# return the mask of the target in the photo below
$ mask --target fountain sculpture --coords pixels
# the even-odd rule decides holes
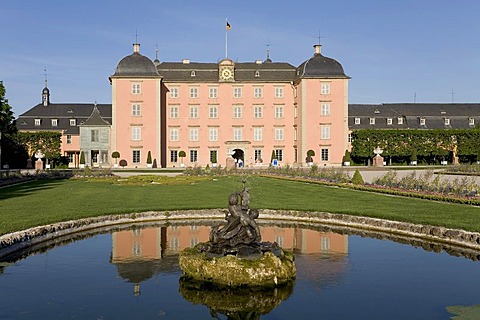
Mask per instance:
[[[249,189],[244,187],[241,192],[233,192],[229,197],[228,209],[225,213],[226,223],[222,226],[217,225],[212,228],[209,241],[184,250],[180,254],[179,263],[184,275],[184,278],[229,287],[245,286],[254,287],[273,287],[290,282],[295,278],[296,272],[293,253],[284,250],[276,243],[262,242],[259,228],[255,220],[259,215],[259,210],[249,208],[250,202]]]

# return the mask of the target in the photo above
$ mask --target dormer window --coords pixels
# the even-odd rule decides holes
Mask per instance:
[[[377,108],[374,112],[375,114],[379,114],[380,112]]]
[[[426,125],[426,119],[423,117],[421,117],[420,120],[420,125],[422,126]]]
[[[58,119],[51,119],[51,126],[56,126],[54,127],[58,126]]]
[[[256,78],[260,77],[260,73],[257,69],[257,71],[255,71],[255,76]]]
[[[70,126],[75,126],[76,124],[76,119],[70,119]]]
[[[40,126],[41,124],[41,119],[35,119],[34,124],[36,126]]]
[[[194,71],[195,70],[191,71],[191,77],[195,77],[196,76],[196,72]]]
[[[470,117],[469,120],[469,126],[474,126],[475,124],[475,119],[472,117]]]
[[[375,118],[373,117],[372,116],[369,120],[370,125],[375,125]]]
[[[393,123],[393,119],[391,118],[387,118],[387,125],[392,125]]]
[[[444,124],[445,126],[449,126],[450,124],[450,119],[448,118],[444,118]]]
[[[355,125],[359,125],[361,122],[360,118],[358,117],[356,117],[354,121]]]
[[[403,117],[398,117],[397,120],[397,124],[402,125],[403,125],[404,120]]]
[[[74,110],[70,109],[66,112],[69,113],[73,113],[73,111]]]

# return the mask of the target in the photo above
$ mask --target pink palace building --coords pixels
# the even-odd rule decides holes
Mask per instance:
[[[80,151],[86,155],[87,165],[96,166],[113,166],[117,160],[125,160],[129,168],[201,166],[266,166],[270,164],[298,166],[306,165],[307,150],[314,150],[313,162],[321,166],[340,166],[345,150],[349,148],[348,137],[348,78],[339,62],[321,54],[321,45],[314,45],[314,55],[297,67],[285,62],[273,62],[267,53],[266,61],[240,62],[224,59],[217,63],[198,63],[186,59],[180,62],[159,62],[158,57],[153,61],[140,53],[140,44],[133,44],[133,53],[119,60],[114,74],[110,76],[112,95],[112,105],[74,104],[51,104],[47,85],[42,93],[43,99],[41,103],[19,117],[18,126],[20,130],[30,131],[41,130],[62,131],[62,154],[69,157],[71,167],[78,167]],[[120,153],[120,158],[113,161],[110,156],[115,151]],[[146,163],[150,152],[152,163]]]

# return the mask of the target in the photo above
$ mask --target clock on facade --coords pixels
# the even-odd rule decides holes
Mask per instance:
[[[221,69],[220,74],[220,79],[226,81],[230,81],[234,79],[234,75],[233,68],[231,67],[225,67]]]

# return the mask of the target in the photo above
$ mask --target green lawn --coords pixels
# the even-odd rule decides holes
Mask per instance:
[[[0,189],[0,235],[34,226],[81,218],[111,214],[139,212],[153,210],[198,209],[205,208],[226,208],[229,194],[242,188],[242,176],[220,177],[181,177],[175,178],[143,176],[131,179],[51,180],[36,181]],[[288,209],[306,211],[319,211],[367,216],[423,224],[435,225],[480,232],[480,208],[411,198],[404,198],[302,182],[250,176],[247,180],[246,186],[250,188],[251,198],[251,207],[270,209]]]

